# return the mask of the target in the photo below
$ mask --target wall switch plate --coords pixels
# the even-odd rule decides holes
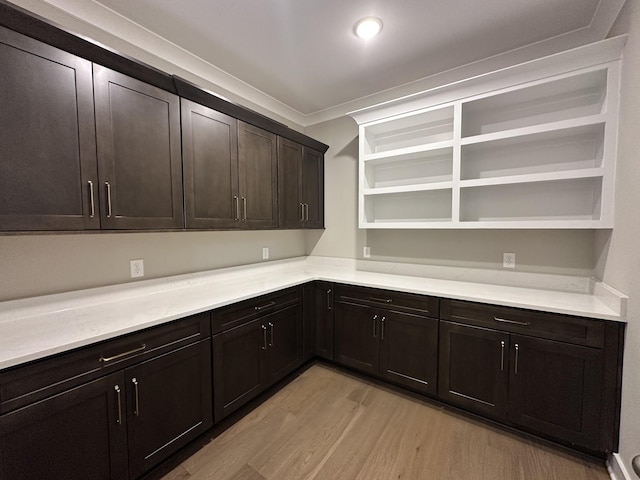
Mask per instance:
[[[130,263],[130,270],[131,278],[142,277],[144,276],[144,268],[143,259],[138,259],[136,260],[131,260]]]
[[[366,258],[370,258],[371,254],[370,251],[370,247],[366,246],[364,247],[363,248],[363,257]]]
[[[269,248],[267,247],[263,247],[262,250],[262,259],[264,260],[269,259]]]
[[[509,268],[514,269],[516,265],[516,254],[514,253],[503,253],[503,268]]]

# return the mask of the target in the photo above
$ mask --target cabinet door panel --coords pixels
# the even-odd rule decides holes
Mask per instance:
[[[303,149],[302,145],[282,137],[278,137],[278,184],[279,206],[279,224],[280,228],[303,228],[302,191],[303,187],[302,183]]]
[[[364,372],[374,374],[378,374],[378,366],[379,344],[378,340],[379,324],[378,317],[372,308],[348,303],[336,302],[334,314],[334,356],[336,361]]]
[[[59,480],[118,480],[127,478],[127,434],[124,407],[124,377],[121,372],[99,379],[0,417],[0,479],[38,480],[42,479]],[[116,385],[120,390],[121,417],[118,412],[118,394],[115,389]]]
[[[277,204],[277,144],[276,135],[251,125],[238,121],[238,148],[239,188],[245,225],[250,228],[276,228],[278,223]]]
[[[130,368],[126,370],[129,444],[129,470],[131,478],[136,478],[192,440],[212,426],[211,361],[211,351],[210,340],[207,340],[179,349]]]
[[[305,226],[307,228],[324,228],[324,154],[304,146],[303,167],[303,184],[302,188],[303,194],[303,201],[307,206],[307,216]]]
[[[508,363],[509,335],[502,332],[440,321],[439,385],[438,393],[441,398],[469,409],[497,418],[506,418],[507,410]]]
[[[315,303],[316,331],[316,354],[321,357],[330,360],[334,360],[334,291],[333,284],[326,282],[317,282],[315,290]]]
[[[271,384],[285,376],[299,366],[302,362],[302,304],[289,307],[279,312],[267,316],[263,318],[262,322],[268,329],[268,367],[269,377],[266,383]]]
[[[95,229],[100,227],[97,199],[94,195],[94,213],[92,217],[89,181],[97,188],[97,177],[91,63],[62,51],[0,27],[0,133],[0,150],[2,157],[0,164],[0,230],[68,230]]]
[[[94,88],[95,92],[97,144],[103,228],[126,229],[165,228],[183,228],[182,177],[179,100],[177,96],[94,64]],[[110,196],[106,184],[110,185]],[[109,203],[112,207],[109,216]]]
[[[409,314],[387,311],[381,311],[381,375],[391,381],[425,393],[436,394],[437,388],[438,334],[438,320]]]
[[[598,442],[602,380],[602,350],[553,341],[513,335],[511,349],[512,363],[509,382],[509,419],[516,424],[571,442],[597,449]],[[516,345],[518,349],[516,361]]]
[[[221,113],[181,98],[186,220],[186,227],[191,228],[231,228],[239,226],[239,217],[238,182],[237,159],[237,120]]]
[[[267,329],[262,328],[261,318],[219,334],[213,336],[214,408],[214,419],[218,422],[256,396],[264,388],[265,368],[265,359],[267,344]]]

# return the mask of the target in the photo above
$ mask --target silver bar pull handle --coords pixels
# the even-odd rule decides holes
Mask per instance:
[[[525,326],[529,326],[531,322],[525,322],[510,320],[497,317],[494,317],[494,321],[502,323],[512,324],[516,325]]]
[[[303,224],[304,222],[304,217],[305,219],[304,212],[304,204],[302,203],[300,203],[300,211],[301,213],[300,220]]]
[[[519,350],[519,346],[516,342],[515,347],[515,368],[514,372],[517,376],[518,372],[518,360]]]
[[[504,360],[505,342],[503,341],[501,341],[501,371],[504,371]]]
[[[377,320],[378,316],[376,313],[373,317],[373,338],[376,338],[377,336]]]
[[[111,190],[111,186],[109,182],[105,182],[106,191],[107,197],[107,215],[105,215],[109,218],[112,214],[112,207]]]
[[[261,326],[261,327],[263,331],[263,344],[262,349],[265,350],[267,349],[267,327],[264,325]]]
[[[109,362],[129,355],[140,352],[146,349],[146,344],[143,344],[139,347],[122,353],[109,357],[102,357],[98,360],[101,362]]]
[[[243,213],[242,220],[245,221],[247,220],[247,202],[246,197],[242,197],[243,209]]]
[[[304,205],[305,207],[305,222],[308,222],[309,220],[309,205],[305,203]]]
[[[95,214],[95,210],[94,191],[94,185],[92,181],[88,181],[89,188],[90,202],[90,218],[94,218]]]
[[[122,413],[121,394],[121,390],[119,386],[115,384],[114,389],[115,390],[117,397],[117,403],[118,411],[117,424],[122,424]]]
[[[256,311],[260,311],[262,310],[276,305],[276,302],[272,301],[260,306],[255,306],[254,309]]]
[[[234,219],[235,221],[239,221],[240,219],[240,210],[239,197],[236,195],[234,195],[233,198],[235,202],[235,212]]]
[[[331,310],[332,308],[331,296],[332,290],[330,289],[328,289],[326,293],[327,295],[327,310]]]
[[[273,347],[274,345],[274,327],[273,323],[269,322],[268,324],[270,329],[270,341],[269,346]]]
[[[134,394],[135,398],[134,415],[138,417],[140,412],[139,407],[139,391],[138,382],[135,376],[132,380],[132,382],[134,386]]]
[[[385,322],[386,318],[384,315],[381,319],[381,340],[384,340],[385,326]]]
[[[371,302],[372,301],[385,303],[390,304],[392,303],[392,299],[388,299],[375,297],[370,297]]]

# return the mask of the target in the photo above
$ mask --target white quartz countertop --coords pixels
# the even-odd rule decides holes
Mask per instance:
[[[0,370],[10,367],[219,307],[314,280],[320,280],[408,292],[601,319],[624,321],[626,297],[600,282],[588,278],[499,272],[479,274],[477,270],[463,269],[447,269],[400,264],[314,257],[298,258],[191,274],[0,303]]]

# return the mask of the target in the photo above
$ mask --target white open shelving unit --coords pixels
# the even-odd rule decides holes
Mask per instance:
[[[359,227],[368,228],[612,228],[621,54],[625,38],[618,37],[437,89],[351,113],[360,126]]]

